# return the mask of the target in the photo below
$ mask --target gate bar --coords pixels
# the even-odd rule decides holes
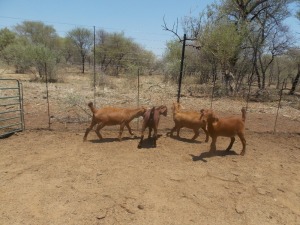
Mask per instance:
[[[0,112],[0,114],[5,114],[13,112],[21,111],[19,108],[18,110],[14,110],[8,111]]]
[[[13,128],[13,130],[8,131],[4,134],[0,134],[0,138],[6,137],[6,136],[14,133],[17,132],[25,130],[24,116],[23,103],[23,86],[21,82],[19,80],[15,79],[11,79],[1,78],[0,80],[5,81],[13,81],[17,83],[17,87],[0,87],[0,90],[18,90],[18,92],[16,96],[1,96],[0,99],[10,99],[19,100],[17,101],[19,102],[15,103],[14,102],[6,104],[2,104],[0,105],[1,107],[6,106],[19,105],[19,109],[15,110],[2,111],[0,114],[1,115],[14,112],[20,112],[20,115],[16,117],[13,117],[0,119],[0,121],[5,121],[20,118],[20,120],[18,123],[12,124],[5,126],[0,127],[1,130],[6,128],[15,126],[19,126],[19,128]]]
[[[20,104],[18,102],[17,103],[13,103],[5,104],[0,105],[0,107],[4,106],[8,106]]]
[[[23,123],[17,123],[13,124],[5,126],[0,126],[1,130],[2,129],[15,126],[17,125],[21,125]],[[21,128],[20,130],[22,130]]]
[[[2,121],[5,121],[19,118],[19,116],[15,117],[13,117],[4,119],[0,119],[0,123]]]

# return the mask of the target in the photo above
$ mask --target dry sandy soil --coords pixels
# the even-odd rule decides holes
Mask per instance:
[[[51,119],[51,129],[48,130],[44,85],[24,81],[24,102],[26,130],[4,139],[0,139],[0,224],[10,225],[25,224],[35,225],[48,224],[136,224],[140,225],[169,224],[187,225],[192,224],[223,225],[259,225],[278,224],[295,225],[300,224],[300,122],[299,111],[287,106],[281,107],[275,133],[273,131],[277,103],[270,104],[250,103],[246,123],[247,150],[245,156],[240,156],[241,144],[238,139],[229,153],[223,152],[230,140],[224,138],[218,138],[216,153],[208,153],[210,142],[204,143],[205,136],[202,131],[196,141],[189,141],[193,134],[190,130],[183,129],[179,139],[167,137],[166,134],[173,125],[171,110],[167,117],[161,118],[157,148],[152,148],[148,139],[144,143],[144,148],[137,150],[138,137],[130,137],[125,129],[122,142],[117,141],[118,127],[105,127],[102,132],[104,139],[100,141],[94,132],[89,133],[88,142],[82,142],[85,129],[89,124],[90,117],[84,111],[89,112],[86,103],[93,97],[93,92],[89,91],[82,97],[83,109],[66,105],[71,101],[65,92],[78,96],[77,103],[82,100],[75,87],[81,83],[78,77],[78,82],[71,85],[67,83],[50,85]],[[141,103],[147,106],[165,104],[169,107],[177,97],[166,91],[168,87],[163,87],[165,97],[153,95],[153,84],[146,86],[145,80]],[[113,91],[103,89],[104,94],[98,95],[97,104],[127,105],[129,98],[132,105],[136,104],[134,98],[125,92],[118,95]],[[241,100],[218,99],[212,104],[219,115],[240,115]],[[188,109],[197,109],[210,106],[209,98],[183,97],[180,102]],[[132,121],[132,127],[138,135],[137,121]],[[83,117],[82,123],[73,123]]]

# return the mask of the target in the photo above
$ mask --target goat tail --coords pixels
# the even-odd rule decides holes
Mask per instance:
[[[244,106],[241,110],[242,114],[242,119],[245,123],[246,117],[246,109]]]
[[[94,114],[96,111],[96,109],[91,101],[90,103],[89,101],[88,106],[92,112]]]
[[[153,107],[150,112],[149,119],[149,121],[153,121],[154,119],[154,115],[155,107]]]

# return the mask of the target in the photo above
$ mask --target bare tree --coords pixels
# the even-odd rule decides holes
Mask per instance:
[[[289,95],[294,95],[296,87],[299,81],[300,77],[300,64],[298,64],[298,71],[296,76],[292,84],[292,87],[289,92]]]
[[[79,53],[81,58],[82,68],[82,73],[86,72],[85,71],[85,62],[90,51],[93,43],[93,37],[92,33],[89,29],[83,28],[76,28],[68,32],[67,38],[70,39],[73,44],[77,49]]]
[[[199,28],[200,30],[199,26],[197,29],[192,29],[192,32],[188,31],[190,30],[185,29],[185,32],[192,33],[189,35],[187,35],[185,40],[187,41],[191,41],[190,43],[186,43],[186,46],[190,46],[197,49],[199,49],[202,47],[199,45],[197,45],[195,41],[196,41],[199,33]],[[182,37],[182,36],[179,35],[178,28],[178,18],[177,21],[173,23],[172,27],[169,27],[166,22],[165,19],[166,18],[163,18],[163,22],[164,24],[162,26],[163,30],[167,31],[172,33],[178,38],[179,42],[183,42],[184,41]],[[198,25],[200,26],[199,23]]]
[[[290,89],[289,94],[292,95],[295,93],[296,88],[299,83],[300,77],[300,49],[290,49],[290,51],[288,53],[289,56],[297,66],[297,71],[296,76],[291,80],[293,80],[292,84],[292,88]]]
[[[294,94],[297,84],[298,85],[300,78],[300,63],[298,63],[298,71],[293,81],[291,90],[290,90],[289,94],[292,95]],[[298,19],[300,23],[300,9],[298,9],[296,16]],[[297,0],[298,4],[299,7],[300,5],[300,0]],[[299,62],[300,62],[299,58],[298,61]]]
[[[289,28],[283,25],[283,21],[290,15],[288,8],[289,3],[293,2],[293,0],[288,0],[280,1],[273,0],[269,1],[255,1],[257,2],[249,1],[242,2],[240,1],[236,1],[242,11],[252,4],[255,7],[249,7],[254,11],[249,10],[250,14],[246,17],[241,17],[251,22],[249,28],[250,34],[248,39],[253,52],[253,65],[259,89],[265,89],[266,77],[266,72],[272,63],[276,56],[283,55],[293,42],[293,38],[289,36]],[[245,16],[245,13],[241,14]]]

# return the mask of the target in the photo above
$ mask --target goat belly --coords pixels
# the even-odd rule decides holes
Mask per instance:
[[[107,126],[119,125],[120,123],[121,122],[111,121],[107,123],[104,124]]]
[[[236,129],[232,129],[232,127],[223,126],[219,126],[215,128],[213,132],[218,136],[231,137],[235,136],[237,134]]]
[[[109,126],[116,125],[123,123],[124,120],[121,120],[117,118],[111,118],[105,122],[104,123]]]
[[[226,131],[225,130],[217,132],[217,136],[229,137],[233,137],[236,136],[236,132],[234,132],[230,130]]]

